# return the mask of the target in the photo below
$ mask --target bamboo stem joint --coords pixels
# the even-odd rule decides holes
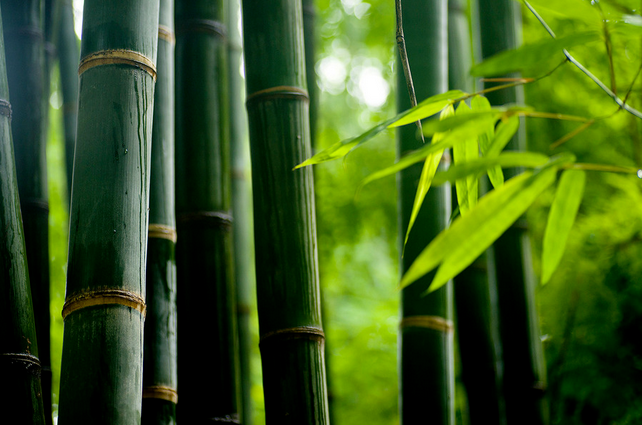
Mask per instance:
[[[310,100],[308,92],[302,88],[290,86],[277,86],[261,90],[260,90],[248,95],[246,99],[246,104],[249,104],[260,99],[263,100],[277,98],[281,98],[300,99],[309,102]]]
[[[72,296],[67,299],[63,307],[62,313],[63,321],[70,314],[76,311],[87,307],[105,305],[112,305],[117,304],[125,306],[140,312],[144,317],[146,313],[146,307],[144,299],[139,295],[123,289],[104,289],[99,290],[83,292]]]
[[[176,243],[177,239],[177,233],[175,228],[170,226],[159,224],[149,224],[148,229],[148,238],[153,238],[166,239]]]
[[[299,326],[301,327],[288,328],[269,332],[261,336],[259,345],[265,344],[268,340],[272,341],[279,340],[308,339],[322,343],[324,343],[325,337],[323,330],[320,328],[308,326]]]
[[[141,69],[150,75],[156,82],[156,68],[154,63],[151,59],[140,53],[131,50],[121,49],[113,49],[111,50],[104,50],[88,55],[81,60],[78,72],[79,76],[88,70],[94,67],[106,65],[127,65]]]
[[[159,399],[168,401],[177,404],[178,400],[178,395],[176,389],[170,387],[164,386],[150,386],[143,388],[142,398],[148,398]]]
[[[401,329],[409,327],[418,327],[431,329],[442,332],[447,333],[451,333],[454,331],[454,327],[453,322],[442,317],[436,316],[410,316],[402,319],[399,326]]]

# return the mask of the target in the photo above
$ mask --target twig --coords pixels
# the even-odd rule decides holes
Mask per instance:
[[[417,106],[417,101],[413,82],[408,59],[404,34],[403,30],[402,13],[401,0],[395,0],[396,10],[396,39],[399,50],[402,66],[406,82],[411,105],[411,107]],[[421,122],[419,119],[416,123],[423,143],[425,143]]]

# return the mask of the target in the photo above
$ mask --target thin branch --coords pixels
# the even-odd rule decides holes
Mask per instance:
[[[585,130],[593,124],[596,120],[589,120],[584,123],[569,133],[559,139],[550,145],[550,149],[552,150],[558,147],[569,140]]]
[[[417,101],[413,82],[408,59],[404,34],[403,30],[402,13],[401,0],[395,0],[396,10],[396,39],[400,55],[401,62],[406,82],[411,105],[411,107],[417,106]],[[419,119],[416,123],[423,142],[425,143],[421,122]]]
[[[610,96],[615,103],[622,109],[639,118],[642,118],[642,113],[636,109],[631,107],[622,100],[601,81],[580,63],[564,48],[563,52],[569,62],[570,62],[578,68],[606,93]],[[525,5],[538,20],[540,23],[553,38],[557,38],[554,33],[539,14],[534,9],[526,0],[523,1]]]
[[[599,3],[597,1],[596,4],[602,18],[602,22],[603,30],[605,41],[605,45],[609,62],[609,67],[611,83],[611,89],[615,95],[617,93],[617,88],[615,72],[612,50],[612,45],[611,40],[610,33],[608,29],[606,16],[605,16]]]

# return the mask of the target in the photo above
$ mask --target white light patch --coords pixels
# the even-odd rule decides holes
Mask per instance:
[[[75,32],[79,39],[83,38],[82,37],[82,23],[84,0],[73,0],[74,28]]]
[[[318,65],[318,72],[321,82],[322,89],[332,94],[338,94],[344,91],[345,87],[345,82],[347,75],[347,69],[343,62],[338,58],[334,56],[328,56],[320,61]]]
[[[385,103],[390,92],[390,87],[387,81],[383,77],[378,67],[368,66],[362,69],[358,78],[358,86],[362,96],[363,101],[370,107],[375,108],[379,108]]]

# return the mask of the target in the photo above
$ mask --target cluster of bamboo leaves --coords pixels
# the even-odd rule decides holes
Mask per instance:
[[[605,117],[590,118],[537,111],[525,105],[507,105],[492,107],[483,95],[487,92],[533,82],[551,76],[561,65],[572,63],[600,87],[618,106],[616,112],[625,111],[637,117],[642,117],[640,112],[628,105],[626,101],[642,69],[642,64],[623,99],[618,96],[571,55],[567,49],[592,42],[605,41],[611,64],[614,60],[609,45],[609,31],[632,37],[642,36],[642,19],[614,3],[576,1],[579,7],[572,15],[564,5],[538,0],[531,3],[524,0],[524,4],[552,37],[502,52],[474,66],[471,70],[472,76],[493,77],[515,72],[538,74],[535,78],[486,78],[486,81],[501,82],[505,84],[475,93],[453,90],[425,99],[416,106],[382,122],[359,136],[338,142],[300,164],[296,168],[317,164],[341,158],[387,129],[410,124],[427,119],[420,128],[424,136],[432,137],[432,142],[400,158],[395,164],[377,171],[362,181],[361,186],[386,176],[392,175],[422,160],[424,164],[415,199],[410,223],[406,231],[406,240],[429,188],[449,182],[456,185],[459,214],[449,227],[432,240],[401,279],[400,286],[404,288],[438,267],[428,293],[438,289],[467,267],[511,226],[535,201],[539,195],[557,182],[554,200],[548,218],[543,244],[541,282],[548,282],[561,260],[566,243],[582,200],[587,171],[598,171],[639,174],[638,168],[609,164],[586,164],[577,162],[576,157],[569,152],[549,156],[541,153],[503,151],[526,117],[563,120],[581,123],[576,129],[550,146],[557,147]],[[601,27],[558,38],[538,12],[539,8],[570,20],[576,19]],[[436,172],[442,156],[447,149],[453,150],[454,164],[446,171]],[[478,181],[486,174],[494,189],[478,200]],[[525,169],[522,173],[505,182],[502,169],[514,167]]]

